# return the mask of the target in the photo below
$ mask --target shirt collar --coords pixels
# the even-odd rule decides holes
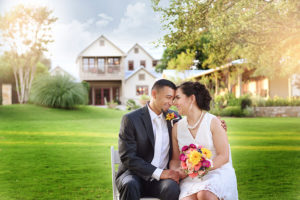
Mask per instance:
[[[157,115],[150,107],[148,103],[147,105],[149,112],[151,120],[152,121],[156,118],[160,117],[163,118],[163,113],[162,113],[159,115]]]

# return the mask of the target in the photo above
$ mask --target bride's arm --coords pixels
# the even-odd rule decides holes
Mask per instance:
[[[216,151],[216,156],[213,160],[213,166],[212,170],[220,167],[225,164],[229,161],[229,145],[227,135],[224,129],[221,125],[221,121],[216,118],[213,118],[211,122],[211,129],[213,141]]]
[[[187,176],[184,172],[180,167],[180,158],[179,160],[180,153],[177,138],[177,123],[173,126],[172,131],[172,147],[173,145],[172,152],[172,159],[170,161],[170,169],[172,169],[178,171],[180,175],[180,179],[182,179],[186,177]]]

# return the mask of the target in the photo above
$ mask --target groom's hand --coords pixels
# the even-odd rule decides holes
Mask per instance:
[[[220,118],[220,116],[216,117],[221,121],[221,125],[224,129],[227,133],[227,126],[225,121]]]
[[[179,172],[174,170],[168,169],[170,170],[163,170],[162,175],[161,173],[160,179],[171,179],[178,183],[179,183]]]

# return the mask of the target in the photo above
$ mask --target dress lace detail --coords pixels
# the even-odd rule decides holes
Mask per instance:
[[[180,182],[180,188],[181,192],[179,198],[180,199],[189,196],[198,192],[202,190],[206,190],[211,192],[217,196],[221,200],[237,200],[238,198],[237,185],[235,172],[232,166],[231,157],[231,152],[230,154],[230,161],[219,168],[215,170],[208,172],[204,177],[200,178],[192,178],[188,177]],[[185,145],[194,144],[201,145],[209,149],[212,153],[212,159],[216,156],[216,152],[215,147],[213,143],[212,134],[210,128],[211,121],[215,116],[209,113],[206,113],[199,127],[195,138],[194,139],[187,127],[187,120],[188,119],[184,118],[178,122],[177,132],[177,136],[178,144],[180,149]]]

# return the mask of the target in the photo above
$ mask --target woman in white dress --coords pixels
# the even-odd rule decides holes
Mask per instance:
[[[174,125],[172,132],[173,152],[172,159],[170,163],[170,169],[180,170],[179,171],[181,177],[180,188],[181,192],[179,198],[181,200],[236,200],[238,199],[237,185],[235,172],[232,166],[229,144],[225,130],[222,128],[220,120],[213,115],[207,112],[210,108],[210,104],[211,98],[209,93],[205,86],[197,82],[185,82],[177,88],[174,104],[178,109],[179,114],[185,116],[184,118]],[[213,166],[209,172],[201,178],[196,177],[192,178],[186,175],[183,170],[180,169],[180,162],[179,158],[181,147],[192,144],[201,145],[212,152],[212,156]]]

